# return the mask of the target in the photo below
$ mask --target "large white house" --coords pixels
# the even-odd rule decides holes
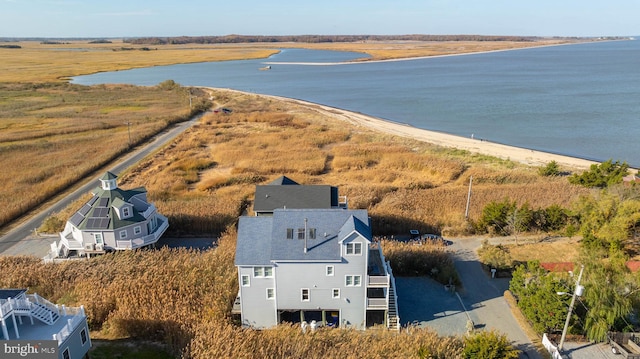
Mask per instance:
[[[39,350],[48,350],[44,341],[48,340],[54,348],[60,359],[84,358],[91,346],[91,341],[85,312],[83,307],[67,307],[53,304],[37,294],[26,294],[26,289],[0,289],[0,320],[2,340],[12,341],[16,340],[34,342]],[[3,352],[7,354],[14,352],[14,342],[3,342]]]
[[[147,201],[147,190],[143,187],[126,190],[119,188],[117,184],[117,175],[107,171],[100,179],[100,186],[92,191],[93,197],[78,210],[67,222],[64,229],[60,234],[60,242],[52,244],[50,258],[67,257],[71,255],[87,255],[101,253],[110,250],[124,250],[140,248],[155,244],[168,228],[168,221],[166,217],[158,213],[155,206]]]
[[[237,247],[235,261],[238,270],[239,292],[233,312],[240,315],[243,327],[268,328],[283,322],[316,324],[337,327],[351,327],[361,329],[375,325],[382,325],[394,330],[398,330],[397,302],[394,279],[390,267],[377,243],[373,243],[367,210],[326,209],[274,209],[272,216],[243,216],[239,218]]]

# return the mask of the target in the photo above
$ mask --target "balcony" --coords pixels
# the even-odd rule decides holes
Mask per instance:
[[[150,245],[156,243],[168,227],[168,221],[166,217],[157,214],[158,220],[162,224],[152,233],[148,235],[141,237],[129,240],[116,240],[116,250],[132,249],[136,249]]]
[[[367,310],[387,310],[388,306],[388,302],[386,298],[367,298]]]

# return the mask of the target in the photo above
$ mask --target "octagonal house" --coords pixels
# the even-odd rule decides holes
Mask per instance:
[[[100,179],[101,185],[92,191],[93,197],[86,203],[67,221],[64,231],[60,233],[60,242],[52,244],[50,256],[54,258],[87,255],[104,253],[105,251],[137,249],[155,244],[168,228],[168,221],[166,217],[158,213],[155,206],[147,201],[147,190],[143,187],[126,190],[119,188],[117,184],[117,175],[107,171]]]

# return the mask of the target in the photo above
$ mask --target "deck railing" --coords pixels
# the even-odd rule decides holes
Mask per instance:
[[[389,276],[368,276],[368,286],[379,287],[388,287],[389,285]]]
[[[382,309],[386,310],[388,307],[388,303],[387,298],[367,298],[367,309]]]
[[[155,243],[168,227],[168,220],[163,220],[161,225],[151,234],[142,237],[129,240],[116,240],[116,249],[136,249],[151,244]]]
[[[67,319],[67,323],[57,334],[53,334],[53,340],[57,340],[59,345],[63,343],[74,331],[77,327],[85,322],[86,318],[85,312],[83,306],[77,308],[66,308],[67,315],[72,312],[76,313],[71,318]]]

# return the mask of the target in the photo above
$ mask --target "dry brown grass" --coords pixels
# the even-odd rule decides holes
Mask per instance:
[[[0,226],[4,225],[127,151],[129,144],[129,129],[127,123],[131,124],[130,132],[132,145],[146,140],[172,123],[186,119],[190,115],[189,100],[186,90],[180,88],[140,87],[121,85],[88,87],[63,84],[0,84],[0,169],[0,180],[3,185],[0,191]]]
[[[230,311],[237,292],[237,277],[233,262],[236,232],[231,230],[221,238],[218,249],[202,252],[183,250],[133,251],[114,253],[86,260],[50,265],[32,257],[0,257],[0,272],[13,274],[0,278],[0,288],[28,288],[55,302],[72,306],[84,304],[94,339],[111,339],[130,338],[163,342],[176,355],[182,353],[185,358],[299,358],[303,357],[314,358],[340,357],[349,358],[386,358],[391,357],[414,358],[424,357],[443,358],[458,358],[463,347],[463,339],[456,337],[440,337],[432,330],[411,328],[401,333],[374,330],[365,332],[347,329],[319,330],[314,333],[303,334],[297,326],[281,326],[271,330],[260,331],[240,328],[232,323]]]
[[[505,246],[511,257],[516,262],[523,263],[536,260],[542,263],[569,262],[573,262],[578,258],[579,254],[580,244],[578,239],[560,238],[541,242],[530,242],[518,245],[511,244]]]
[[[535,170],[526,166],[484,156],[476,156],[469,160],[466,154],[441,149],[428,144],[381,134],[355,127],[317,112],[314,108],[255,95],[219,90],[213,95],[234,111],[230,114],[216,113],[207,114],[199,124],[176,140],[173,144],[121,178],[121,184],[129,186],[145,185],[162,213],[168,214],[173,227],[185,231],[201,228],[211,231],[222,230],[250,205],[255,184],[265,183],[281,175],[286,175],[303,184],[330,184],[339,186],[341,193],[348,196],[351,208],[368,208],[373,219],[374,231],[378,234],[406,233],[410,229],[438,233],[446,230],[448,236],[469,231],[464,215],[469,176],[474,175],[474,188],[469,217],[476,221],[487,203],[509,198],[521,204],[528,203],[533,208],[544,208],[554,204],[568,206],[574,198],[588,190],[570,184],[563,178],[540,177]]]
[[[48,45],[33,41],[16,42],[22,49],[12,49],[0,48],[0,61],[3,65],[3,70],[0,74],[0,82],[44,82],[59,81],[74,76],[98,72],[183,63],[248,59],[249,58],[264,58],[278,51],[263,47],[239,45],[169,45],[147,46],[151,51],[140,51],[144,46],[133,45],[120,42],[115,42],[111,44],[89,44],[85,41],[73,41],[68,44]],[[122,47],[135,49],[122,52]]]

